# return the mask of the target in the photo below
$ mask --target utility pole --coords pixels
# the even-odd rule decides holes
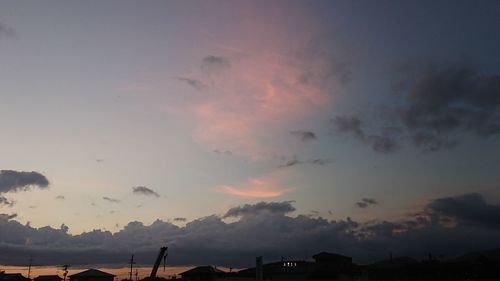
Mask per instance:
[[[62,266],[63,270],[63,281],[66,281],[66,279],[68,272],[68,267],[70,267],[70,265],[64,265]]]
[[[138,269],[136,269],[135,274],[135,281],[138,281]]]
[[[30,277],[32,263],[32,255],[30,255],[29,263],[28,272],[28,280]]]
[[[130,265],[130,271],[129,280],[132,281],[133,267],[134,262],[135,264],[134,259],[134,255],[131,256]]]
[[[163,257],[163,272],[165,272],[166,266],[166,259],[168,255],[168,254],[166,251],[165,254]]]

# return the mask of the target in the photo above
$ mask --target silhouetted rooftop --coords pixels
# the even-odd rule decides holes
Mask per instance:
[[[218,269],[211,266],[200,266],[193,268],[184,272],[180,273],[180,275],[199,274],[205,274],[222,273],[226,273],[223,271]]]
[[[317,260],[321,259],[322,260],[341,259],[347,259],[351,260],[352,258],[347,256],[326,252],[320,252],[320,253],[313,255],[313,259]]]
[[[0,280],[7,281],[20,281],[29,280],[29,279],[25,277],[20,273],[7,273],[1,272],[0,275]]]
[[[62,278],[60,276],[56,275],[39,275],[38,277],[34,278],[34,280],[39,281],[43,281],[58,280],[62,280]]]
[[[68,276],[72,278],[75,277],[79,278],[84,277],[115,277],[115,275],[108,273],[95,269],[89,269],[84,271]]]

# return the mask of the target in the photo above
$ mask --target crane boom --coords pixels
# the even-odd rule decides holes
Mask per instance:
[[[150,275],[150,279],[152,279],[156,278],[157,272],[158,269],[162,259],[165,255],[165,253],[168,247],[161,247],[158,255],[155,262]]]

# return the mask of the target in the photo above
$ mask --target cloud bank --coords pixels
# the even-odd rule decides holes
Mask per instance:
[[[373,221],[366,223],[356,222],[349,218],[342,220],[328,220],[321,217],[305,215],[287,216],[295,210],[291,201],[279,202],[263,202],[238,206],[230,209],[222,216],[212,215],[191,221],[182,227],[158,220],[149,225],[138,222],[131,222],[115,233],[101,230],[95,230],[72,236],[64,224],[59,228],[45,227],[37,228],[17,222],[14,215],[0,215],[0,264],[25,264],[27,255],[34,254],[39,264],[63,264],[110,263],[125,264],[123,257],[133,252],[139,263],[149,263],[163,244],[169,246],[169,262],[173,265],[202,264],[217,264],[229,266],[252,266],[255,256],[263,255],[267,261],[279,260],[281,256],[293,258],[304,258],[305,251],[311,254],[322,251],[329,251],[353,256],[356,262],[363,263],[385,258],[390,250],[397,256],[408,255],[418,259],[426,257],[428,252],[451,257],[470,251],[500,247],[500,229],[497,218],[500,211],[500,204],[488,204],[479,193],[433,199],[419,212],[399,221]],[[236,222],[225,222],[224,217],[240,217]]]

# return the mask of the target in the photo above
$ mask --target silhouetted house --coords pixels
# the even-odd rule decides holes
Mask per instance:
[[[322,266],[320,265],[324,265],[333,266],[339,268],[348,267],[352,265],[352,258],[350,257],[338,254],[330,253],[326,252],[322,252],[313,256],[313,260],[314,259],[316,264]]]
[[[315,261],[314,266],[314,270],[310,276],[311,279],[328,279],[332,280],[343,279],[349,279],[356,275],[358,275],[359,271],[356,266],[352,262],[352,258],[347,256],[331,253],[326,252],[322,252],[312,256]]]
[[[217,279],[222,278],[227,274],[223,271],[211,266],[199,266],[184,272],[180,274],[184,280],[191,281],[212,281]]]
[[[361,271],[356,265],[352,264],[352,259],[353,258],[337,254],[323,252],[313,256],[315,262],[295,260],[284,260],[280,262],[267,263],[263,265],[263,279],[266,280],[345,280],[359,279]],[[237,277],[249,280],[256,277],[256,268],[249,268],[240,271],[237,273]]]
[[[291,260],[283,260],[283,261],[264,264],[263,267],[263,280],[306,280],[314,268],[314,263],[309,262],[305,261]],[[256,268],[247,268],[249,269],[240,270],[237,274],[238,277],[247,279],[254,278],[255,280],[256,272]]]
[[[2,271],[1,273],[0,271],[0,281],[31,281],[30,279],[25,277],[20,273],[6,273]]]
[[[94,269],[90,269],[83,271],[69,276],[70,280],[71,281],[113,281],[115,276],[115,275],[98,270]]]
[[[57,275],[39,275],[38,277],[34,278],[34,281],[60,281],[63,279]]]

